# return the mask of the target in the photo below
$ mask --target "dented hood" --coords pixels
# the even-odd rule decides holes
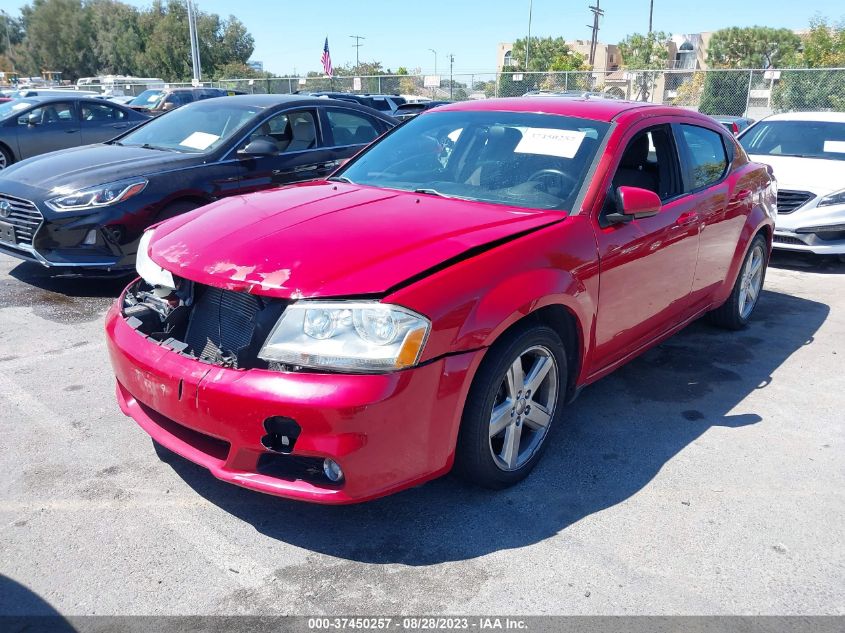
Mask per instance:
[[[177,275],[203,284],[283,298],[326,297],[379,294],[443,263],[512,236],[563,220],[565,213],[516,208],[339,183],[318,182],[222,200],[157,226],[149,250],[153,261]]]

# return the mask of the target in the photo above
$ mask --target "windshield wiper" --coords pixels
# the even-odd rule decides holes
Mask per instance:
[[[327,179],[327,180],[332,181],[342,182],[350,184],[354,184],[348,177],[340,175],[341,176],[334,176]]]
[[[457,196],[451,196],[438,191],[438,190],[431,188],[418,188],[412,191],[415,193],[431,195],[446,198],[451,198]]]
[[[162,151],[170,151],[168,152],[178,151],[178,150],[171,148],[153,145],[148,143],[140,145],[141,148]]]

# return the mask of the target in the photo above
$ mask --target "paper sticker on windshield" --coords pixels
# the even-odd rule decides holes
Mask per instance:
[[[827,153],[845,153],[845,141],[840,141],[828,140],[824,142],[823,152]]]
[[[220,138],[220,136],[199,131],[193,133],[181,142],[180,145],[199,150],[205,150],[216,141]]]
[[[514,150],[517,153],[539,154],[567,158],[574,158],[586,134],[582,131],[572,130],[564,130],[548,128],[529,128],[523,132],[522,138]]]

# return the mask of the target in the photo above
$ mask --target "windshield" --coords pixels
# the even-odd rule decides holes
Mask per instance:
[[[340,172],[337,177],[359,184],[528,208],[547,209],[570,209],[609,124],[590,120],[554,115],[514,112],[462,111],[433,112],[412,119],[372,146]]]
[[[130,101],[128,105],[132,106],[150,108],[150,109],[154,108],[165,92],[162,90],[149,89],[151,90],[146,90]]]
[[[10,101],[0,104],[0,118],[5,118],[16,113],[38,102],[35,101],[20,99]]]
[[[792,156],[836,160],[845,160],[845,123],[818,121],[763,121],[752,127],[740,138],[740,143],[748,154],[780,156]]]
[[[145,146],[157,149],[165,149],[183,152],[196,153],[214,150],[229,139],[261,110],[261,108],[234,104],[222,99],[196,102],[162,115],[119,139],[118,144],[129,146]]]

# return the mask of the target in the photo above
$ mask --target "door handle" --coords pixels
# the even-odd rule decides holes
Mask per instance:
[[[69,130],[65,130],[65,133],[69,134],[78,132],[80,130],[76,129],[67,129]]]
[[[115,129],[123,129],[127,127],[129,125],[125,123],[118,123],[120,124],[115,124],[111,126]]]
[[[340,164],[340,160],[335,160],[333,161],[329,161],[320,165],[319,164],[319,169],[332,169],[336,167]]]
[[[298,166],[293,169],[293,172],[297,173],[301,172],[310,171],[316,170],[319,166],[312,164],[308,165]]]
[[[678,218],[676,222],[676,226],[685,226],[693,223],[697,221],[699,217],[698,213],[694,211],[689,211],[681,214]]]

